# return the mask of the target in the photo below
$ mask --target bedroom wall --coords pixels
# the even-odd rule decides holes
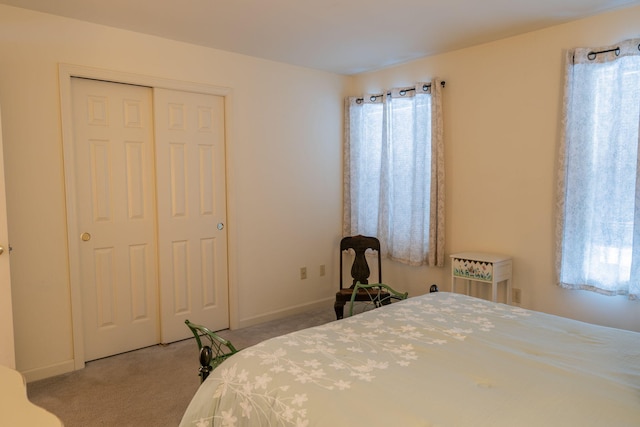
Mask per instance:
[[[227,87],[233,90],[232,114],[227,143],[229,214],[228,218],[232,322],[236,327],[259,322],[322,303],[332,308],[331,297],[335,293],[337,248],[341,230],[341,170],[342,104],[350,78],[267,61],[6,6],[0,4],[0,102],[2,109],[9,231],[13,251],[11,261],[17,368],[32,380],[72,370],[73,362],[63,160],[59,100],[58,63],[64,63],[169,79]],[[299,267],[308,266],[309,279],[299,280]],[[319,277],[319,264],[327,265],[327,276]]]
[[[523,307],[604,325],[640,331],[640,301],[630,301],[624,297],[606,297],[591,292],[563,290],[554,284],[554,246],[556,162],[560,119],[564,52],[572,47],[610,45],[625,39],[639,36],[640,6],[600,15],[548,29],[419,60],[399,66],[356,76],[354,94],[379,92],[383,88],[402,86],[437,76],[445,80],[444,99],[446,158],[446,254],[469,250],[502,253],[512,255],[514,287],[521,289]],[[443,268],[410,268],[391,263],[383,264],[386,280],[392,284],[407,284],[413,294],[426,292],[428,283],[439,283],[444,290],[450,290],[450,262]],[[479,296],[488,296],[488,292],[480,290]]]

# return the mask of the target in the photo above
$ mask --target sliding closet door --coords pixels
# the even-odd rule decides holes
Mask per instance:
[[[224,97],[161,89],[154,89],[157,186],[159,263],[161,298],[161,341],[165,343],[188,337],[190,333],[184,323],[185,318],[205,325],[215,331],[229,327],[226,216]]]
[[[159,343],[155,191],[153,139],[152,94],[151,88],[92,80],[73,78],[71,83],[74,132],[74,167],[76,222],[69,225],[75,229],[71,236],[76,239],[79,250],[79,261],[85,360],[91,360]]]

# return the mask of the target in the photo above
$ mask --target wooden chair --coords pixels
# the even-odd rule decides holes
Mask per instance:
[[[347,302],[351,301],[354,288],[357,282],[367,285],[370,274],[370,269],[365,254],[368,249],[377,253],[378,283],[382,282],[381,264],[380,243],[376,237],[358,235],[343,238],[340,243],[340,288],[336,295],[336,299],[334,305],[337,319],[342,319],[344,315],[344,307]],[[354,250],[355,256],[351,269],[352,283],[347,289],[343,285],[343,265],[344,251]],[[369,294],[361,289],[357,294],[353,297],[355,301],[370,301]],[[389,298],[388,292],[383,292],[381,298]]]
[[[389,286],[381,283],[373,284],[364,284],[356,283],[353,290],[350,302],[350,316],[359,313],[373,309],[399,301],[408,298],[408,292],[400,293]],[[365,300],[356,306],[356,297],[363,294],[367,294],[369,300]]]
[[[219,336],[209,329],[201,325],[191,323],[188,319],[184,322],[194,335],[200,352],[200,363],[199,374],[202,383],[206,379],[210,372],[226,359],[239,351],[229,341]]]

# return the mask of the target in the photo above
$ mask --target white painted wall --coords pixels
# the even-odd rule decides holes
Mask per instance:
[[[546,312],[610,326],[640,331],[640,302],[628,300],[624,297],[605,297],[591,292],[562,290],[554,284],[554,245],[556,165],[561,106],[564,51],[573,47],[609,45],[638,35],[639,6],[471,48],[431,57],[376,72],[358,75],[355,82],[357,93],[377,93],[380,89],[407,85],[437,76],[445,80],[444,99],[446,158],[446,254],[470,250],[512,254],[515,287],[522,289],[522,306]],[[405,267],[390,263],[384,266],[385,280],[401,289],[400,283],[408,283],[411,294],[424,293],[430,283],[439,283],[444,290],[450,290],[449,262],[445,269]]]
[[[30,381],[73,369],[72,339],[58,74],[58,63],[64,63],[231,88],[233,92],[232,122],[228,132],[228,163],[230,270],[233,305],[232,325],[241,326],[276,317],[322,302],[331,310],[337,275],[337,248],[341,230],[341,168],[342,104],[350,78],[267,61],[0,5],[0,101],[3,107],[4,146],[9,226],[13,251],[11,261],[17,367]],[[299,267],[308,266],[309,279],[299,280]],[[320,264],[326,264],[328,274],[321,278],[318,272]]]

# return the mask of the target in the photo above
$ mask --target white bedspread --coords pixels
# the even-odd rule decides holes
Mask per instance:
[[[456,294],[440,292],[413,298],[349,318],[275,338],[243,350],[220,365],[200,388],[184,415],[181,426],[506,426],[640,426],[640,333],[597,326]]]

